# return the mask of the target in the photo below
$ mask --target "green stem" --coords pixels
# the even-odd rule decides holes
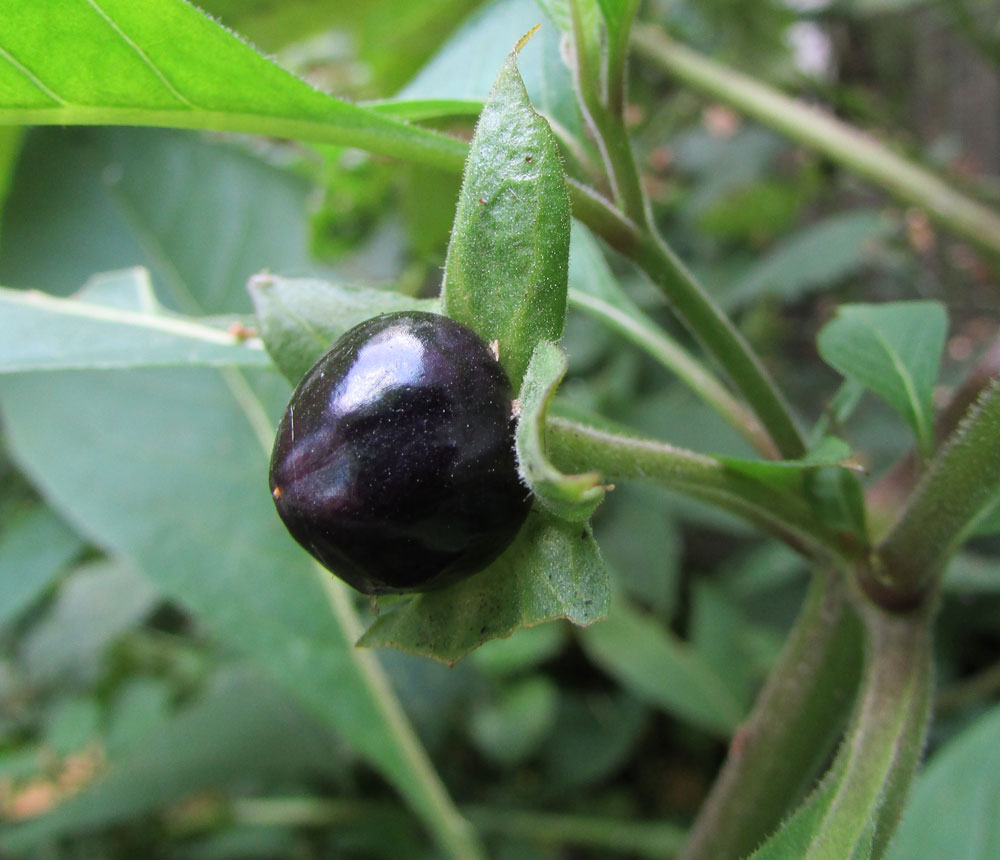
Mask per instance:
[[[462,811],[483,833],[547,846],[576,846],[616,853],[625,853],[660,860],[675,853],[683,843],[685,832],[682,828],[663,822],[627,821],[613,818],[503,809],[481,806],[463,806]],[[271,797],[267,798],[235,800],[230,807],[231,816],[238,824],[253,826],[322,827],[368,820],[403,822],[407,820],[397,807],[375,802],[309,797]]]
[[[934,588],[947,562],[967,535],[1000,494],[1000,380],[996,380],[983,393],[932,462],[896,523],[879,546],[870,568],[862,577],[861,585],[873,600],[890,608],[907,606],[918,602]]]
[[[611,115],[621,121],[624,117],[624,109],[626,97],[626,74],[628,49],[632,24],[639,4],[639,0],[629,0],[622,9],[620,19],[616,27],[608,26],[609,36],[607,49],[606,104]]]
[[[861,671],[861,629],[847,599],[843,579],[822,574],[814,575],[809,593],[779,659],[747,720],[735,735],[725,763],[693,827],[681,860],[731,860],[749,855],[778,824],[807,789],[842,730]]]
[[[766,427],[782,457],[792,460],[801,458],[806,452],[805,441],[788,405],[754,352],[738,330],[670,249],[654,235],[647,233],[639,237],[638,247],[633,250],[634,260],[667,295],[673,309],[726,372],[754,410],[762,423]]]
[[[616,204],[626,215],[637,223],[646,223],[646,204],[630,143],[621,117],[612,113],[603,101],[599,90],[601,75],[596,66],[598,47],[591,44],[585,31],[578,0],[570,0],[573,28],[574,54],[573,75],[581,108],[594,133],[610,179]]]
[[[628,479],[643,480],[706,502],[746,519],[811,559],[825,565],[841,567],[849,562],[848,550],[842,545],[837,535],[827,531],[822,523],[815,518],[809,504],[796,494],[779,490],[744,475],[716,459],[659,442],[620,435],[562,418],[550,417],[546,425],[547,447],[553,462],[566,473],[598,470],[605,481],[614,482]]]
[[[923,208],[942,225],[995,253],[1000,253],[1000,214],[958,191],[929,171],[895,154],[868,135],[818,109],[791,98],[728,67],[705,57],[672,40],[659,29],[649,26],[638,26],[633,29],[633,45],[643,54],[689,86],[740,111],[785,134],[805,146],[820,152],[847,168],[884,188],[903,202]]]
[[[929,612],[896,617],[870,605],[863,610],[868,638],[865,675],[853,725],[830,772],[836,780],[836,788],[804,854],[804,860],[840,860],[854,856],[873,822],[875,827],[872,856],[881,856],[898,822],[907,792],[918,762],[929,718],[932,680]]]
[[[441,847],[455,860],[484,860],[485,856],[476,831],[455,807],[430,759],[422,746],[391,687],[383,669],[372,650],[354,647],[364,630],[351,603],[347,587],[318,565],[316,569],[325,589],[333,612],[345,637],[348,653],[357,664],[392,736],[413,777],[414,789],[405,784],[398,787],[407,793],[409,801],[431,827]]]
[[[627,312],[596,296],[570,289],[569,301],[572,306],[584,311],[620,333],[670,371],[696,395],[717,412],[765,458],[776,459],[780,456],[767,433],[754,416],[697,360],[638,309]]]
[[[705,290],[662,241],[616,210],[610,203],[588,189],[570,180],[569,184],[573,214],[611,247],[638,265],[656,286],[666,294],[673,310],[731,378],[759,419],[773,441],[775,448],[784,459],[799,459],[805,452],[805,441],[788,406],[756,356],[737,329],[712,300]]]

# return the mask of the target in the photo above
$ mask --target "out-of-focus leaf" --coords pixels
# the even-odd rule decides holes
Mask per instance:
[[[989,556],[968,552],[960,552],[949,563],[942,582],[943,587],[947,592],[961,594],[1000,594],[1000,561]]]
[[[580,641],[591,660],[638,698],[714,735],[726,737],[733,731],[745,714],[745,708],[720,675],[702,659],[691,645],[682,641],[655,619],[638,611],[621,595],[616,594],[608,620],[580,633]]]
[[[651,608],[661,618],[667,619],[672,616],[678,599],[679,572],[682,536],[673,516],[665,504],[664,495],[657,490],[639,485],[624,484],[617,487],[607,498],[594,520],[595,535],[610,568],[614,571],[627,594]]]
[[[749,710],[756,681],[746,642],[747,622],[742,616],[739,606],[712,583],[703,581],[696,583],[692,597],[690,631],[691,645],[702,661],[713,669],[744,708]]]
[[[82,566],[66,579],[44,618],[33,626],[23,642],[21,656],[30,680],[39,685],[61,681],[95,681],[99,670],[99,659],[104,651],[117,636],[141,622],[153,610],[160,598],[155,588],[131,566],[119,561],[101,561]]]
[[[16,126],[8,126],[0,128],[0,213],[2,213],[3,205],[6,199],[12,174],[20,149],[24,129]]]
[[[585,523],[604,497],[605,489],[598,473],[567,475],[561,473],[549,460],[544,449],[544,424],[548,405],[568,367],[566,356],[558,346],[547,341],[540,341],[536,347],[526,372],[519,399],[521,408],[516,434],[516,451],[521,477],[541,504],[558,517],[573,522]]]
[[[90,300],[86,289],[75,298],[61,299],[38,291],[0,289],[0,373],[27,371],[193,365],[218,366],[268,366],[271,361],[256,338],[247,339],[228,331],[224,322],[204,321],[165,312],[155,299],[146,269],[138,268],[94,277],[97,282],[147,303],[142,311]]]
[[[106,748],[110,758],[116,759],[143,744],[169,720],[171,712],[171,691],[167,681],[146,677],[133,677],[118,691],[111,708],[105,739]]]
[[[405,598],[386,607],[358,643],[364,647],[390,646],[453,664],[487,640],[511,635],[517,629],[564,617],[577,625],[589,625],[607,615],[609,592],[607,573],[590,529],[562,521],[536,508],[532,510],[516,541],[486,570],[447,588]]]
[[[334,341],[350,328],[381,313],[408,310],[440,312],[440,302],[436,299],[416,299],[393,291],[362,287],[341,286],[311,279],[289,279],[263,274],[251,278],[249,288],[257,312],[262,338],[276,365],[294,386],[317,360],[330,348]]]
[[[558,689],[552,681],[541,675],[535,675],[503,686],[496,700],[482,702],[474,708],[470,717],[469,730],[472,741],[481,752],[496,763],[507,766],[517,765],[533,755],[548,735],[554,723],[559,696]]]
[[[609,775],[626,762],[640,740],[647,721],[648,710],[632,697],[621,693],[607,694],[593,692],[583,695],[563,693],[555,727],[546,742],[542,754],[546,773],[553,791],[590,784]]]
[[[6,0],[1,8],[5,26],[0,39],[0,51],[17,62],[6,62],[0,71],[0,122],[11,124],[98,125],[102,124],[180,126],[319,138],[325,142],[362,146],[386,155],[402,155],[414,147],[442,166],[452,166],[463,154],[460,141],[396,121],[326,95],[288,73],[184,0],[102,0],[101,5],[46,0],[42,7]]]
[[[724,299],[729,306],[745,305],[766,296],[774,296],[790,302],[808,293],[834,285],[869,264],[879,245],[895,231],[895,225],[879,212],[861,211],[836,215],[809,226],[787,238],[765,256],[728,289]]]
[[[1000,745],[996,742],[1000,733],[1000,707],[995,706],[933,755],[923,774],[916,781],[911,799],[898,834],[888,853],[889,860],[934,860],[941,857],[953,857],[965,860],[990,860],[1000,854],[1000,819],[994,813],[1000,804]]]
[[[267,460],[273,440],[273,419],[288,398],[288,384],[273,372],[188,368],[10,374],[0,378],[6,439],[19,466],[59,512],[100,548],[132,560],[165,596],[189,610],[209,634],[248,655],[301,704],[333,728],[395,786],[432,829],[440,828],[441,799],[429,798],[424,772],[414,765],[415,747],[405,720],[386,719],[384,696],[369,685],[380,672],[374,657],[354,651],[354,619],[346,594],[311,562],[284,530],[267,491]],[[271,261],[294,271],[305,246],[304,197],[301,183],[235,149],[173,134],[116,130],[81,136],[99,145],[94,160],[54,142],[80,141],[81,135],[46,134],[37,141],[35,172],[20,171],[12,200],[19,197],[18,222],[24,243],[5,241],[0,260],[4,272],[21,271],[27,283],[60,284],[74,280],[81,265],[103,270],[137,262],[133,254],[156,237],[153,249],[142,251],[174,304],[195,315],[249,308],[245,279]],[[123,158],[110,189],[101,181],[115,152]],[[65,240],[86,251],[84,262],[67,253]],[[189,158],[203,169],[166,169],[170,164],[186,165]],[[49,184],[45,174],[59,174],[68,182]],[[270,208],[257,194],[283,204]],[[38,277],[44,267],[53,277]]]
[[[466,21],[437,54],[395,98],[402,100],[435,100],[444,98],[461,101],[472,100],[481,103],[486,99],[495,79],[496,71],[503,63],[511,46],[523,35],[546,18],[536,0],[500,0],[485,6]],[[571,76],[561,57],[559,29],[546,22],[540,31],[523,49],[519,57],[519,68],[532,105],[572,139],[582,140],[582,122],[575,96]]]
[[[41,596],[65,567],[82,549],[82,541],[52,510],[44,506],[36,506],[5,522],[0,533],[0,630],[15,619]]]
[[[468,159],[447,258],[442,297],[445,313],[476,331],[488,343],[498,341],[499,357],[517,391],[535,347],[540,340],[557,341],[562,333],[566,310],[567,280],[571,211],[560,157],[548,124],[533,110],[518,71],[516,50],[505,61],[481,114]]]
[[[523,629],[515,636],[490,641],[474,652],[470,659],[479,670],[488,675],[495,677],[511,676],[532,668],[558,654],[566,643],[568,636],[567,625],[556,622]]]
[[[337,772],[340,757],[330,735],[293,705],[284,693],[259,675],[243,670],[224,673],[207,695],[177,714],[154,735],[114,764],[96,783],[39,818],[7,829],[0,842],[7,853],[30,855],[30,850],[42,841],[84,832],[143,815],[194,791],[220,788],[245,780],[250,774],[291,777],[304,774],[325,775]]]
[[[78,751],[97,738],[101,714],[100,706],[92,696],[81,695],[62,699],[48,712],[44,732],[45,746],[58,756],[65,756]]]
[[[287,275],[308,275],[315,267],[309,260],[305,213],[308,188],[301,180],[233,146],[210,143],[197,136],[162,130],[107,129],[37,129],[28,134],[5,211],[0,249],[0,283],[10,287],[31,287],[62,296],[74,293],[95,274],[142,265],[147,268],[166,308],[190,315],[246,313],[252,310],[245,286],[249,276],[266,268]]]
[[[818,338],[819,352],[825,361],[845,376],[863,385],[883,398],[913,429],[921,451],[928,457],[934,446],[932,396],[947,331],[947,316],[944,306],[936,301],[844,305],[838,308],[837,316],[820,331]]]

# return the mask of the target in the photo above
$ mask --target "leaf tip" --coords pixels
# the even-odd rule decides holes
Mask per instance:
[[[535,25],[532,29],[519,39],[514,48],[512,53],[516,56],[541,27],[541,23]]]

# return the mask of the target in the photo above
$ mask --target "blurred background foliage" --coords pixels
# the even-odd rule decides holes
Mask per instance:
[[[11,856],[197,858],[421,857],[434,853],[394,795],[328,728],[121,558],[106,556],[44,502],[8,455],[0,452],[0,816],[29,824],[5,845]],[[616,580],[616,608],[608,622],[583,631],[552,623],[487,645],[453,669],[394,652],[378,654],[452,795],[483,831],[497,858],[665,856],[673,832],[614,827],[629,820],[664,821],[683,829],[704,797],[726,745],[778,651],[804,591],[807,573],[795,555],[714,510],[646,489],[620,486],[598,512],[594,528]],[[345,149],[154,130],[46,128],[0,134],[0,284],[70,294],[95,273],[144,264],[167,305],[186,312],[248,313],[245,279],[263,268],[288,276],[311,274],[429,295],[438,289],[459,178]],[[998,328],[997,263],[831,163],[679,85],[637,58],[632,64],[628,116],[659,226],[682,258],[715,290],[811,425],[828,411],[839,380],[816,356],[815,334],[839,302],[934,298],[948,305],[951,321],[940,404],[963,368],[986,351]],[[987,201],[1000,202],[1000,8],[987,0],[649,0],[639,16],[705,53],[832,110]],[[481,99],[512,41],[544,16],[531,0],[368,0],[210,0],[200,5],[317,86],[354,100],[426,95]],[[1000,799],[999,770],[977,751],[996,748],[1000,678],[1000,543],[987,535],[972,544],[949,573],[939,622],[940,688],[929,770],[914,801],[929,805],[959,768],[984,804]],[[588,316],[570,317],[565,344],[572,361],[561,405],[703,452],[752,456],[743,441],[649,359]],[[842,430],[874,482],[889,473],[910,442],[901,420],[872,398],[863,398]],[[571,135],[579,126],[551,25],[524,52],[522,68],[535,104]],[[686,340],[656,294],[620,259],[608,257],[608,270],[653,317]],[[900,858],[935,857],[917,812],[900,833]],[[567,152],[567,169],[586,179],[590,152]],[[539,812],[605,823],[598,836]],[[288,391],[274,380],[268,404],[275,415]],[[457,118],[440,126],[468,136],[472,120]]]

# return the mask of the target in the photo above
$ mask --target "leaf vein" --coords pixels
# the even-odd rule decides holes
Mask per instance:
[[[64,106],[69,104],[66,100],[62,98],[41,81],[36,75],[4,49],[0,46],[0,56],[4,59],[26,78],[33,85],[38,89],[46,96],[58,104]]]
[[[171,82],[166,75],[151,59],[142,49],[105,11],[95,0],[85,0],[101,17],[156,76],[173,97],[189,108],[197,110],[197,106],[184,96]]]

